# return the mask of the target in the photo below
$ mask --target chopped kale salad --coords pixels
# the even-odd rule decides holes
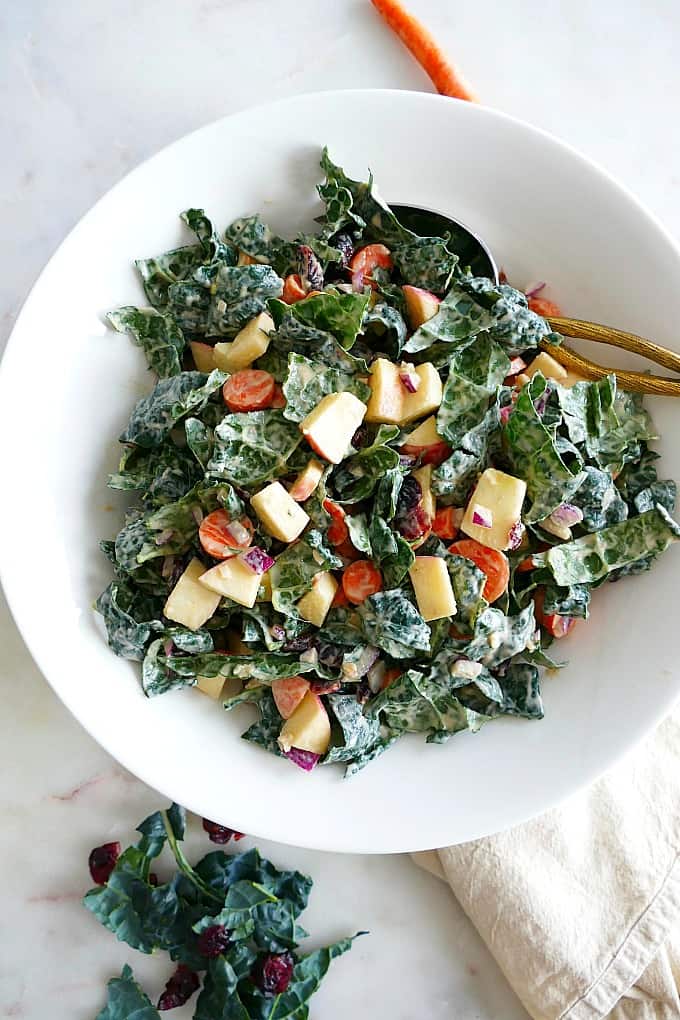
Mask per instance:
[[[149,306],[120,308],[107,316],[114,329],[131,334],[158,380],[152,392],[138,402],[123,433],[121,460],[108,485],[138,494],[116,539],[101,543],[116,577],[96,602],[114,652],[142,663],[142,687],[149,697],[191,685],[232,709],[249,702],[259,715],[243,737],[305,769],[340,762],[351,776],[410,731],[437,743],[503,715],[542,718],[540,671],[556,668],[549,645],[587,617],[594,588],[643,571],[680,535],[673,518],[676,484],[657,477],[654,428],[639,396],[619,389],[615,375],[591,382],[568,373],[548,352],[560,340],[540,314],[550,303],[473,273],[453,236],[420,236],[404,226],[368,183],[352,181],[323,151],[319,230],[288,242],[255,215],[236,220],[221,235],[200,208],[181,214],[195,242],[137,263]]]

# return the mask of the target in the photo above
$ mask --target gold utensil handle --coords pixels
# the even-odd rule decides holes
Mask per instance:
[[[680,372],[680,356],[644,338],[615,328],[584,320],[576,320],[564,317],[551,317],[546,320],[558,332],[571,337],[589,340],[617,347],[642,356],[672,371]]]
[[[556,346],[544,341],[539,346],[567,369],[572,370],[589,379],[599,379],[611,374],[615,374],[622,388],[638,393],[680,397],[680,382],[669,378],[615,368],[601,366],[590,361],[564,345]]]
[[[644,357],[673,371],[680,372],[680,356],[646,339],[624,331],[585,320],[576,320],[564,317],[548,317],[547,321],[553,329],[562,334],[579,339],[584,339],[617,347]],[[540,346],[563,366],[591,379],[598,379],[613,373],[623,388],[640,393],[671,396],[680,396],[680,381],[667,377],[603,366],[593,362],[564,345],[556,346],[543,341]]]

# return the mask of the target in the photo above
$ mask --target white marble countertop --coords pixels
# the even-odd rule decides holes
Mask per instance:
[[[202,0],[174,5],[160,0],[110,0],[107,4],[26,0],[4,7],[0,37],[0,122],[4,143],[0,179],[0,208],[5,240],[0,250],[0,345],[4,344],[31,283],[54,248],[87,208],[130,168],[175,137],[226,113],[279,96],[320,89],[369,86],[428,88],[426,78],[379,22],[367,0],[328,0],[297,7],[272,0]],[[2,680],[0,807],[2,818],[0,1016],[66,1020],[93,1017],[102,1006],[105,980],[129,960],[150,994],[156,997],[170,971],[164,962],[143,957],[118,943],[78,904],[89,883],[85,861],[91,846],[115,838],[127,845],[136,823],[162,800],[123,770],[88,737],[44,683],[0,601],[0,676]],[[680,29],[680,7],[671,0],[553,0],[481,5],[412,0],[412,10],[424,18],[456,58],[486,103],[529,120],[567,139],[621,178],[676,234],[680,233],[680,144],[676,127],[680,74],[676,44]],[[373,932],[337,965],[314,1002],[312,1016],[335,1020],[345,1016],[474,1020],[518,1020],[527,1016],[459,907],[441,884],[401,857],[342,857],[260,843],[262,851],[279,863],[307,870],[317,882],[305,923],[319,940],[366,928]],[[194,831],[189,847],[203,853],[211,846]],[[568,212],[568,195],[555,195]]]

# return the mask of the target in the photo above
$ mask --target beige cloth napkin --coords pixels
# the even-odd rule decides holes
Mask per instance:
[[[508,831],[470,843],[414,856],[417,863],[446,879],[529,1013],[537,1020],[678,1020],[680,1013],[680,707],[649,739],[599,782],[543,816]]]

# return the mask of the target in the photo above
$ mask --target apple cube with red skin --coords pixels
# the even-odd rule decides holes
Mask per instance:
[[[436,431],[436,417],[432,415],[420,424],[414,431],[407,435],[406,440],[402,447],[403,453],[420,457],[423,464],[439,465],[451,455],[451,448]]]
[[[409,285],[404,285],[402,289],[406,305],[407,318],[412,330],[416,330],[425,322],[434,317],[439,310],[441,299],[427,290]]]
[[[284,720],[289,719],[293,714],[311,687],[309,681],[300,676],[295,676],[274,680],[271,685],[272,693],[277,709]]]
[[[350,392],[341,392],[324,396],[317,406],[300,423],[299,428],[312,449],[327,461],[336,464],[340,463],[350,449],[352,437],[363,420],[366,413],[366,405]]]
[[[297,476],[289,490],[289,494],[294,501],[298,502],[303,502],[309,498],[316,489],[323,475],[324,467],[322,463],[313,458],[309,460],[306,466]]]
[[[191,341],[190,346],[196,369],[200,372],[209,374],[216,368],[214,350],[212,346],[201,342]]]
[[[289,752],[293,747],[321,755],[325,754],[330,744],[331,732],[330,721],[326,710],[319,696],[308,690],[289,719],[285,721],[278,739],[279,746],[284,753]]]

